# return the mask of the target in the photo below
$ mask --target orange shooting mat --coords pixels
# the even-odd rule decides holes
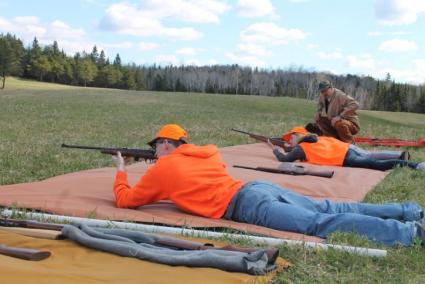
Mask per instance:
[[[172,203],[165,201],[133,209],[122,209],[116,208],[112,190],[112,186],[115,175],[115,168],[110,167],[76,172],[54,177],[38,182],[0,186],[0,205],[5,206],[15,205],[21,208],[29,208],[62,215],[85,217],[93,217],[98,219],[123,220],[197,228],[231,228],[252,234],[298,240],[323,242],[322,239],[289,232],[284,232],[253,225],[235,222],[222,219],[209,219],[185,213],[176,208]],[[305,175],[301,176],[296,176],[263,172],[237,168],[232,167],[236,164],[254,167],[277,167],[278,164],[270,148],[264,143],[259,143],[221,148],[221,152],[229,173],[234,177],[243,181],[260,180],[268,180],[280,185],[285,188],[311,197],[321,199],[325,198],[337,201],[357,202],[362,200],[367,193],[386,176],[388,172],[356,168],[330,167],[315,166],[303,163],[304,166],[321,170],[328,169],[336,171],[332,179]],[[150,165],[144,162],[132,164],[128,168],[129,183],[134,185]]]

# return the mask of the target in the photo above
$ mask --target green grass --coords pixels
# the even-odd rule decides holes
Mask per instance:
[[[35,181],[69,172],[112,165],[110,156],[95,152],[64,149],[60,148],[61,143],[108,146],[147,147],[145,143],[151,139],[160,126],[166,123],[179,123],[188,130],[191,142],[199,144],[215,143],[220,147],[255,142],[249,138],[231,131],[235,128],[272,136],[279,136],[288,129],[296,125],[303,125],[312,119],[315,107],[313,102],[298,99],[249,96],[146,92],[83,88],[41,83],[7,78],[6,89],[0,92],[0,185]],[[334,251],[317,251],[296,247],[282,246],[282,255],[295,265],[273,278],[273,283],[423,283],[425,279],[425,249],[416,245],[409,248],[390,248],[388,257],[381,259],[362,257]],[[361,136],[392,137],[416,139],[425,137],[425,115],[415,114],[362,111],[360,116],[362,127]],[[424,181],[425,172],[417,172],[407,169],[396,169],[365,198],[369,202],[386,202],[415,200],[425,207]],[[334,234],[329,241],[333,243],[384,248],[360,237],[349,234]],[[414,161],[425,161],[425,149],[410,149]]]

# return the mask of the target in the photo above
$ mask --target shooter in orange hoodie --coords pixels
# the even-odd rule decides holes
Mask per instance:
[[[334,231],[356,232],[373,240],[389,245],[400,244],[411,245],[415,236],[422,236],[425,242],[425,229],[417,221],[423,217],[422,208],[417,204],[412,202],[395,204],[337,203],[328,200],[318,201],[287,190],[277,185],[263,181],[254,181],[243,184],[243,181],[233,179],[227,172],[217,147],[213,145],[199,146],[188,143],[187,132],[178,125],[168,124],[161,128],[154,139],[148,143],[156,150],[157,160],[132,188],[128,183],[125,168],[126,162],[119,152],[114,158],[117,168],[117,173],[113,188],[117,206],[121,208],[134,208],[162,200],[170,200],[180,209],[186,212],[210,218],[221,218],[268,227],[273,229],[296,232],[324,238]]]
[[[290,131],[284,134],[282,138],[292,150],[285,154],[281,153],[279,148],[269,143],[273,150],[273,152],[277,159],[282,162],[292,162],[298,160],[304,161],[312,164],[323,165],[351,167],[366,168],[380,170],[388,170],[398,166],[421,170],[425,170],[425,162],[420,163],[398,159],[376,159],[365,151],[358,147],[341,141],[333,137],[321,136],[308,133],[306,129],[302,127],[295,127]]]

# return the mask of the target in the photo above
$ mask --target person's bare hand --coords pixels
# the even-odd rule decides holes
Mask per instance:
[[[128,164],[128,163],[131,158],[127,157],[123,158],[121,152],[119,151],[117,151],[117,155],[113,155],[112,158],[116,166],[118,172],[119,171],[125,171],[125,165]]]
[[[341,117],[339,116],[335,116],[337,117],[333,117],[331,121],[332,128],[333,127],[335,127],[335,123],[340,120],[341,120]]]
[[[279,148],[277,146],[271,143],[270,139],[267,139],[267,143],[271,148],[273,150]]]

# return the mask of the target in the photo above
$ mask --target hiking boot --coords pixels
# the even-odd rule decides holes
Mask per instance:
[[[320,136],[321,134],[322,136],[322,132],[319,127],[316,123],[307,123],[305,127],[305,128],[308,132],[316,134]]]
[[[425,170],[425,162],[422,162],[418,164],[415,169],[418,170]]]
[[[407,161],[410,160],[410,153],[406,150],[402,151],[402,152],[400,156],[400,159],[403,160]]]

